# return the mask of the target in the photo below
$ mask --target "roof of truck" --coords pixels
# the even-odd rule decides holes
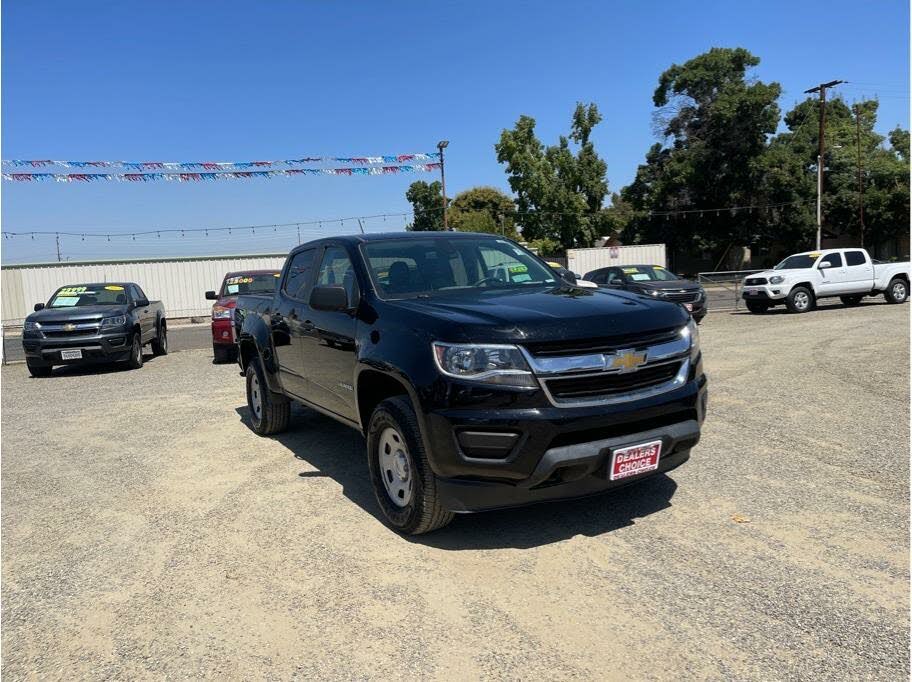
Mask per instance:
[[[341,235],[330,237],[325,237],[307,242],[312,244],[327,241],[340,241],[352,243],[418,238],[428,239],[441,238],[455,239],[466,238],[488,237],[504,239],[502,236],[484,233],[449,231],[400,231],[396,232],[370,233],[362,234]]]

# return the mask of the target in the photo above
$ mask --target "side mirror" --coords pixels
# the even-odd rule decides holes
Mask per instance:
[[[33,308],[35,312],[39,311],[45,308],[45,304],[43,303],[36,303]]]
[[[215,291],[206,291],[205,294],[205,298],[208,300],[218,300],[218,297]]]
[[[143,299],[135,299],[134,303],[136,307],[144,307],[149,306],[149,300],[145,298],[141,298]]]
[[[818,265],[818,269],[822,269],[820,270],[831,268],[832,264],[828,261],[823,261]]]
[[[317,310],[336,311],[344,312],[350,310],[350,306],[346,289],[340,285],[320,285],[313,288],[310,300],[310,306]]]
[[[623,286],[623,282],[624,281],[619,278],[615,277],[609,280],[608,284],[612,286]]]

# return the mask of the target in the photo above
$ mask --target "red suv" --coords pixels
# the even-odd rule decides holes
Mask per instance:
[[[232,362],[236,360],[236,351],[233,322],[233,315],[239,294],[267,294],[272,296],[281,273],[274,270],[253,270],[249,271],[230,272],[226,274],[218,294],[214,291],[206,291],[206,299],[216,301],[213,306],[211,327],[214,359],[215,363]]]

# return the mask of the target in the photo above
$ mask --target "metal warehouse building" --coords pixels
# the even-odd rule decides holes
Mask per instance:
[[[205,299],[205,291],[217,289],[226,273],[231,271],[257,269],[282,269],[287,253],[269,254],[167,258],[21,264],[0,267],[0,297],[3,325],[20,323],[32,310],[35,303],[46,302],[54,291],[62,285],[88,282],[108,282],[129,281],[138,283],[151,299],[159,299],[163,302],[167,315],[175,318],[210,314],[212,304]]]

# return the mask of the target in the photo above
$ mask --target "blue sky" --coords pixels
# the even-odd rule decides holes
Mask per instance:
[[[438,139],[450,139],[447,157],[448,195],[481,183],[509,189],[492,148],[503,128],[511,127],[521,113],[537,118],[539,137],[549,144],[567,129],[575,101],[595,101],[605,118],[593,137],[606,162],[612,192],[627,184],[653,141],[651,96],[659,74],[674,62],[682,62],[714,46],[744,46],[762,59],[755,76],[782,83],[784,111],[803,98],[802,90],[837,77],[852,82],[840,89],[847,100],[880,95],[880,131],[909,123],[909,7],[905,1],[739,2],[648,1],[602,2],[159,2],[53,2],[10,0],[2,4],[2,158],[110,159],[179,161],[276,159],[310,155],[372,155],[432,151]],[[2,229],[129,233],[142,229],[272,224],[409,210],[404,191],[417,176],[312,177],[206,183],[2,184]],[[295,232],[260,230],[256,234],[103,240],[62,238],[64,259],[282,251],[296,241]],[[3,239],[2,262],[55,260],[54,239]],[[366,229],[402,228],[403,218],[367,221]],[[323,230],[356,231],[356,223],[324,225]]]

